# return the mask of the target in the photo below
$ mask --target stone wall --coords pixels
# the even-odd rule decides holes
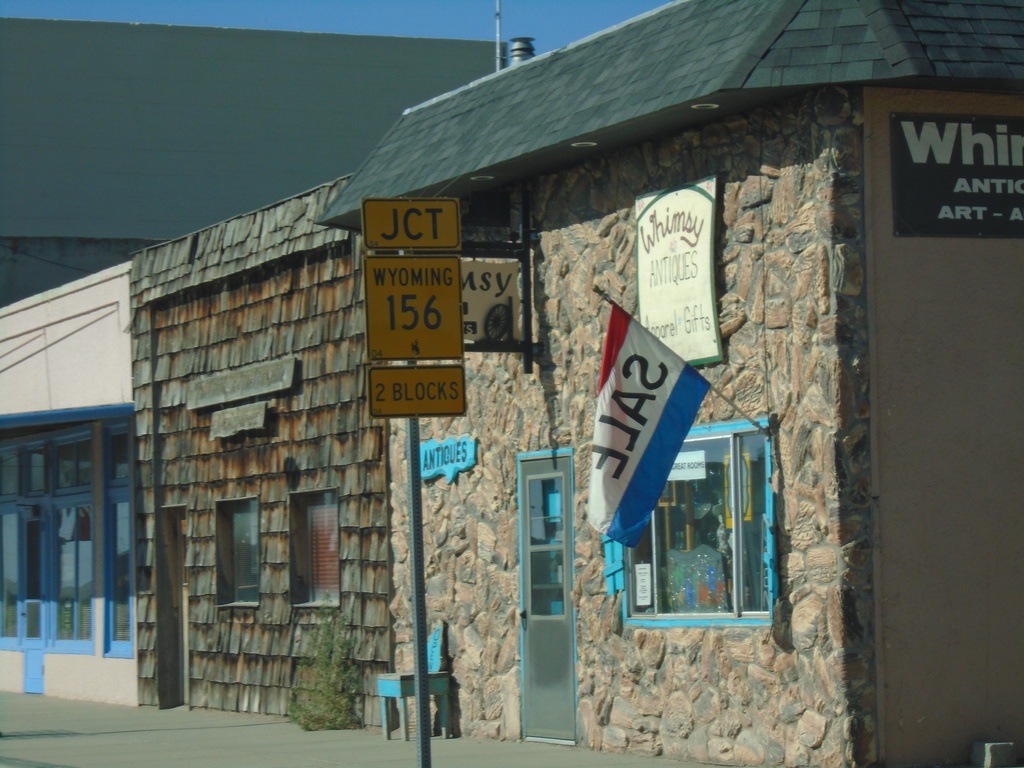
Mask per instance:
[[[448,623],[448,652],[455,681],[456,730],[468,735],[508,739],[520,738],[519,595],[516,454],[563,446],[575,449],[575,560],[573,594],[576,613],[579,741],[590,748],[721,764],[855,766],[875,761],[868,437],[861,113],[860,94],[830,87],[665,139],[625,149],[533,181],[532,202],[535,230],[535,337],[544,350],[529,376],[516,355],[468,355],[468,411],[465,418],[422,420],[421,439],[467,433],[479,439],[479,465],[450,484],[442,479],[428,483],[424,504],[428,621]],[[770,626],[644,629],[623,620],[622,595],[606,595],[600,537],[586,524],[593,412],[606,312],[592,285],[603,289],[629,310],[636,308],[633,199],[638,195],[691,182],[717,174],[724,188],[716,272],[725,360],[702,371],[745,411],[771,421],[780,587]],[[390,432],[397,666],[412,669],[404,421],[395,420]],[[700,411],[698,423],[738,419],[733,407],[711,394]]]

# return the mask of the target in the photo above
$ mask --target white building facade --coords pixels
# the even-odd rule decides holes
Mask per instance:
[[[129,264],[121,265],[0,309],[0,608],[0,689],[133,705],[138,701],[134,619],[131,420],[133,412],[129,336]]]

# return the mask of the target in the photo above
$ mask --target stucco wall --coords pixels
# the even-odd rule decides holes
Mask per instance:
[[[21,413],[127,403],[132,402],[129,290],[129,262],[0,309],[0,414]]]
[[[48,654],[45,658],[46,669],[45,684],[45,695],[58,698],[134,706],[138,705],[137,665],[134,659],[111,659],[95,656]]]
[[[842,766],[868,764],[875,759],[870,537],[862,238],[862,168],[859,93],[827,88],[656,142],[620,150],[533,182],[531,199],[535,225],[534,339],[544,345],[533,373],[526,375],[519,355],[467,355],[467,417],[422,420],[421,439],[466,433],[480,440],[480,465],[450,484],[441,479],[427,486],[424,505],[428,622],[447,621],[459,731],[473,736],[520,737],[519,556],[516,486],[516,454],[553,448],[574,449],[576,668],[578,741],[592,749],[725,764]],[[607,311],[591,288],[597,284],[630,310],[636,308],[634,197],[714,175],[722,180],[722,212],[716,252],[716,278],[726,358],[703,373],[750,414],[771,416],[782,595],[769,625],[642,629],[622,620],[621,595],[606,595],[601,537],[585,523],[596,390]],[[396,635],[398,668],[411,668],[404,424],[394,421],[391,442]],[[740,419],[727,402],[709,396],[697,419],[702,423]]]
[[[1024,264],[1022,239],[905,237],[893,236],[889,113],[1024,116],[1024,106],[1018,97],[873,90],[865,98],[866,138],[869,151],[867,227],[871,270],[869,293],[873,310],[872,411],[876,464],[874,494],[878,500],[878,611],[882,754],[888,766],[967,760],[972,740],[1024,742],[1024,712],[1019,691],[1024,672],[1024,591],[1020,588],[1024,485],[1020,469],[1024,408],[1020,377],[1024,367]],[[1004,174],[1021,178],[1019,166]],[[979,167],[978,175],[1002,175]]]
[[[0,690],[14,692],[21,692],[24,688],[24,681],[23,654],[19,651],[0,651]]]

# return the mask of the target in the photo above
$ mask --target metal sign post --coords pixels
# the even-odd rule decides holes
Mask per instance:
[[[417,418],[409,418],[407,424],[407,454],[409,467],[410,487],[411,586],[414,627],[414,642],[416,650],[414,677],[414,688],[416,707],[419,768],[431,768],[430,740],[432,729],[430,714],[429,685],[427,665],[427,639],[422,512],[422,487],[419,448],[419,423]]]
[[[425,587],[419,424],[419,416],[458,415],[465,414],[464,369],[459,365],[417,367],[417,361],[463,358],[463,348],[460,256],[443,254],[461,250],[461,212],[458,198],[365,198],[362,203],[362,235],[372,254],[364,262],[368,353],[372,361],[407,361],[408,366],[381,366],[368,369],[370,415],[380,418],[407,417],[407,453],[409,469],[410,568],[415,650],[414,686],[419,768],[431,768],[430,740],[432,733],[427,646],[427,617]],[[395,256],[379,256],[378,252],[390,252]],[[424,259],[420,252],[435,254]]]

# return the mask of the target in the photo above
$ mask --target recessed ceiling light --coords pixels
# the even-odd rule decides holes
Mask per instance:
[[[492,180],[496,177],[492,175],[483,174],[479,175],[475,175],[470,177],[470,181],[487,181]]]
[[[571,147],[578,148],[589,148],[597,146],[597,142],[593,141],[575,141],[571,143]]]
[[[717,109],[721,106],[716,103],[707,102],[705,103],[698,103],[691,105],[691,108],[697,110],[712,110]]]

